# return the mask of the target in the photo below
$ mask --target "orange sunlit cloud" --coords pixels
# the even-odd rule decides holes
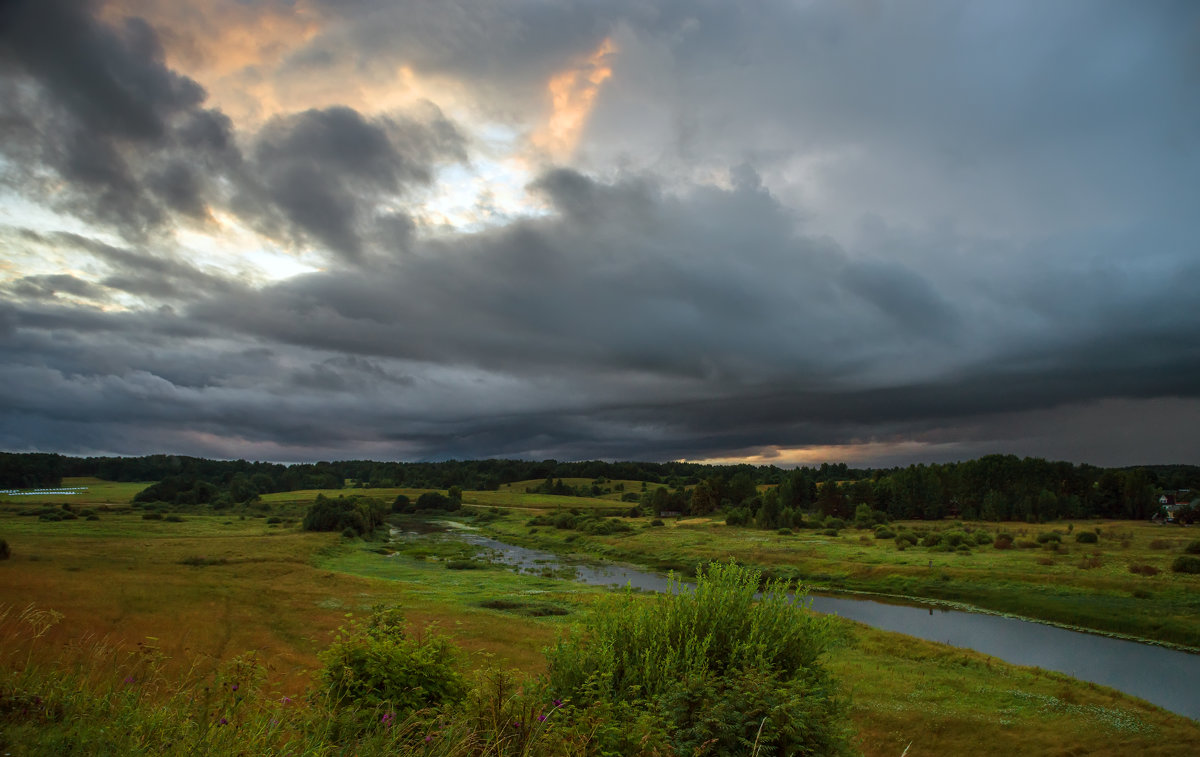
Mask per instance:
[[[611,38],[605,38],[598,48],[586,58],[552,77],[546,86],[551,100],[552,111],[547,123],[532,135],[532,144],[557,162],[569,158],[577,146],[602,84],[612,76],[611,58],[617,51]]]

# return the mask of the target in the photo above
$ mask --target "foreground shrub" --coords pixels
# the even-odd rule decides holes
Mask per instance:
[[[1075,535],[1075,539],[1077,543],[1082,543],[1093,544],[1098,543],[1099,538],[1097,534],[1093,532],[1083,531]]]
[[[320,678],[322,687],[336,707],[373,710],[382,709],[400,716],[425,708],[447,705],[461,700],[466,692],[466,684],[459,670],[460,652],[448,639],[428,629],[416,639],[409,638],[404,630],[402,617],[398,610],[380,610],[364,621],[356,621],[341,630],[335,642],[319,656],[324,665]]]
[[[1177,573],[1200,574],[1200,557],[1188,555],[1181,555],[1174,560],[1171,567],[1172,571]]]
[[[786,581],[766,581],[760,589],[760,571],[731,564],[711,564],[698,570],[694,590],[686,591],[674,578],[669,591],[648,601],[629,592],[614,600],[612,606],[590,616],[585,634],[560,640],[549,652],[549,686],[556,696],[626,707],[662,720],[677,753],[748,754],[757,743],[763,754],[839,754],[849,752],[846,710],[819,658],[831,640],[832,628],[829,618],[813,614],[788,597]]]

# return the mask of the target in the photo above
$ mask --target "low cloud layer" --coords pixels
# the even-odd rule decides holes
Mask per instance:
[[[1200,14],[1186,8],[1013,4],[1005,15],[983,6],[763,5],[734,13],[667,4],[650,11],[634,4],[486,7],[493,33],[478,34],[450,4],[408,9],[368,2],[313,8],[296,48],[217,75],[201,41],[181,35],[180,19],[138,4],[29,2],[6,9],[0,40],[4,184],[1,244],[13,251],[0,276],[0,447],[86,453],[172,452],[285,460],[355,457],[418,459],[488,456],[809,461],[822,450],[869,465],[1011,452],[1111,464],[1192,460],[1200,445],[1180,430],[1200,416],[1200,309],[1190,307],[1200,275],[1200,235],[1185,197],[1197,194],[1200,158],[1193,90]],[[591,86],[575,153],[554,166],[535,144],[555,109],[539,100],[599,48],[609,68]],[[356,60],[362,76],[341,104],[322,96],[257,119],[234,120],[206,89],[283,92],[295,76],[345,76]],[[485,204],[499,170],[524,171],[524,209],[503,222],[427,225],[444,198],[477,191]],[[377,111],[352,94],[377,86],[388,72],[420,97]],[[273,3],[244,3],[228,23],[269,25],[295,11]],[[220,3],[198,4],[196,28],[221,36]],[[292,255],[305,272],[246,273]],[[465,48],[448,59],[438,39]]]

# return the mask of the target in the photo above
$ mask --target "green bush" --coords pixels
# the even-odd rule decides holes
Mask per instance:
[[[881,527],[876,529],[874,535],[876,539],[896,539],[896,534],[886,528]]]
[[[653,527],[661,527],[665,525],[663,521],[658,518],[656,518],[650,521],[649,525]]]
[[[829,516],[822,522],[825,529],[843,529],[846,525],[845,521],[837,517]]]
[[[303,531],[353,531],[355,535],[369,534],[376,527],[382,524],[390,508],[377,500],[358,496],[328,498],[320,494],[306,513],[302,523]]]
[[[791,528],[784,527],[777,530],[777,534],[783,536],[790,536],[794,534]]]
[[[966,541],[967,536],[963,531],[955,530],[950,530],[942,533],[941,543],[946,546],[952,548],[957,547]]]
[[[1184,551],[1189,554],[1200,554],[1200,540],[1196,540],[1189,543],[1185,546]]]
[[[938,532],[930,532],[921,541],[922,546],[929,547],[935,547],[941,544],[942,538],[942,534]]]
[[[409,638],[404,631],[402,617],[398,610],[376,610],[367,621],[356,621],[341,630],[335,642],[319,656],[324,666],[320,675],[321,686],[336,707],[375,710],[384,709],[401,717],[416,710],[452,704],[464,698],[467,688],[459,667],[461,654],[449,640],[427,629],[416,639]]]
[[[994,542],[993,536],[989,533],[985,531],[977,531],[974,535],[974,542],[976,546],[983,546]]]
[[[1012,549],[1014,545],[1014,539],[1012,535],[1005,533],[1001,533],[996,536],[993,542],[994,548],[1002,550]]]
[[[1200,557],[1188,555],[1181,555],[1174,560],[1171,567],[1172,571],[1177,573],[1200,574]]]
[[[1075,542],[1080,543],[1093,544],[1098,543],[1099,538],[1096,533],[1087,531],[1082,531],[1075,535]]]
[[[830,677],[817,660],[831,641],[834,627],[828,617],[812,614],[788,597],[786,581],[767,581],[760,587],[761,572],[732,564],[712,564],[698,569],[694,590],[686,590],[675,579],[667,592],[646,600],[628,591],[603,611],[591,614],[585,634],[562,638],[548,653],[550,690],[557,696],[583,702],[601,701],[611,706],[625,706],[662,718],[676,753],[747,754],[756,742],[763,754],[840,754],[850,752],[847,714]]]
[[[834,528],[826,528],[821,533],[826,536],[830,536],[835,537],[839,534],[838,530]]]
[[[1036,539],[1037,543],[1042,544],[1046,544],[1051,542],[1056,543],[1061,543],[1061,535],[1052,531],[1048,531],[1037,534]]]

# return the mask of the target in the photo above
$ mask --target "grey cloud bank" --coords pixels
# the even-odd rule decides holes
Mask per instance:
[[[416,109],[373,114],[345,106],[302,107],[248,127],[207,104],[203,86],[171,67],[154,26],[85,4],[17,3],[0,19],[0,85],[4,90],[4,187],[79,224],[33,229],[8,212],[0,244],[69,256],[75,264],[52,274],[7,266],[0,284],[0,448],[92,453],[168,452],[294,460],[353,457],[420,459],[493,456],[668,459],[760,456],[786,463],[803,447],[882,464],[1010,452],[1107,464],[1195,461],[1200,452],[1200,331],[1199,124],[1200,13],[1190,5],[1062,4],[730,4],[401,5],[340,3],[317,33],[272,74],[281,82],[358,59],[373,77],[384,60],[458,79],[482,110],[518,114],[535,103],[559,68],[613,38],[617,52],[569,164],[537,167],[528,188],[538,212],[478,231],[422,229],[413,219],[416,194],[437,190],[442,167],[480,161],[481,127],[430,102]],[[218,215],[235,218],[282,247],[322,255],[322,269],[266,283],[210,266],[171,232],[212,228]]]

